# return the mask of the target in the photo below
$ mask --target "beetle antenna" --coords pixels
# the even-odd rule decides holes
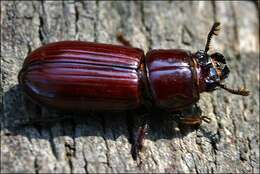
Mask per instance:
[[[242,87],[239,89],[232,89],[227,87],[223,84],[218,84],[219,87],[226,90],[231,93],[234,94],[238,95],[247,96],[250,94],[250,91],[243,87]]]
[[[205,48],[205,53],[207,53],[210,47],[210,43],[213,36],[214,35],[218,35],[218,34],[220,30],[220,22],[215,22],[212,27],[209,33],[208,34],[207,40]]]

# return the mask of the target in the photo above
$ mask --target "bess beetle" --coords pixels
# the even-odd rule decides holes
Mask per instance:
[[[65,111],[76,111],[93,110],[114,111],[133,110],[149,103],[153,106],[169,112],[181,111],[195,104],[199,99],[200,93],[213,91],[219,88],[223,88],[231,93],[245,96],[249,95],[249,91],[243,88],[236,90],[226,87],[222,82],[229,75],[229,68],[227,67],[225,58],[222,54],[217,52],[210,55],[208,54],[211,38],[219,32],[220,22],[215,22],[208,35],[205,49],[192,53],[188,51],[179,49],[174,49],[162,50],[164,49],[151,50],[145,55],[143,50],[131,47],[129,43],[121,34],[118,38],[125,46],[77,41],[62,41],[45,45],[37,49],[28,55],[18,76],[19,82],[28,97],[32,99],[36,103]],[[202,120],[207,121],[210,119],[201,115],[183,114],[178,118],[181,123],[190,125],[201,124]],[[134,149],[137,151],[141,148],[144,136],[148,127],[145,124],[139,131],[139,135]]]

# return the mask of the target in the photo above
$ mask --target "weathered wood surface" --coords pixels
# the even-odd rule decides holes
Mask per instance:
[[[3,106],[1,110],[1,173],[12,172],[46,173],[53,172],[77,173],[94,172],[187,172],[198,173],[211,172],[215,173],[224,172],[259,172],[259,32],[258,9],[256,3],[252,1],[242,2],[168,2],[97,2],[93,1],[77,2],[72,1],[60,2],[1,1],[1,66]],[[119,30],[124,33],[134,46],[142,48],[146,51],[152,48],[183,48],[195,51],[204,48],[206,36],[212,24],[216,19],[222,23],[222,30],[219,36],[214,38],[213,47],[227,56],[231,72],[226,84],[235,87],[245,84],[253,93],[248,97],[244,97],[232,95],[222,90],[203,94],[199,103],[204,115],[210,116],[213,121],[209,124],[203,123],[199,129],[195,130],[191,128],[183,131],[176,131],[173,116],[160,116],[150,119],[150,133],[145,142],[146,148],[141,154],[144,163],[139,167],[130,154],[131,145],[129,141],[138,127],[140,121],[138,113],[106,114],[99,114],[91,113],[81,116],[74,114],[71,119],[55,123],[44,127],[30,126],[19,129],[15,128],[17,124],[28,121],[29,118],[40,117],[62,116],[62,114],[44,108],[40,109],[27,107],[20,88],[17,84],[17,75],[24,59],[29,52],[42,45],[50,42],[64,40],[78,40],[104,42],[118,44],[115,35]]]

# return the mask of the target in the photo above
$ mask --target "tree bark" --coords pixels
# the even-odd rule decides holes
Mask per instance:
[[[257,3],[252,1],[242,2],[215,2],[203,1],[187,2],[175,1],[142,2],[68,1],[64,2],[54,1],[1,1],[1,93],[2,98],[1,119],[1,173],[13,172],[44,173],[60,172],[69,173],[123,172],[174,172],[201,173],[210,172],[215,173],[230,172],[234,173],[247,172],[259,173],[259,24]],[[204,123],[197,129],[189,128],[177,130],[173,115],[149,118],[150,130],[145,143],[145,148],[141,155],[143,162],[140,167],[130,156],[131,142],[141,121],[141,115],[137,113],[103,114],[91,113],[82,115],[76,114],[61,114],[50,109],[28,106],[16,79],[24,59],[30,52],[44,44],[56,41],[67,40],[77,40],[119,44],[116,40],[116,32],[122,32],[129,39],[133,46],[146,50],[160,48],[166,49],[175,48],[189,49],[193,52],[204,48],[208,32],[214,21],[221,21],[222,29],[219,36],[213,38],[212,45],[215,51],[221,52],[226,56],[231,72],[226,84],[235,88],[245,84],[251,91],[251,95],[247,97],[235,96],[221,90],[210,93],[203,93],[198,104],[205,115],[209,116],[212,120],[210,124]],[[47,126],[27,126],[19,129],[15,126],[36,117],[56,118],[65,116],[70,116],[67,120],[57,121]]]

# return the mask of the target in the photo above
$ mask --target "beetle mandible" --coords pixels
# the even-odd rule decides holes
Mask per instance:
[[[171,112],[181,111],[195,104],[199,99],[200,93],[213,91],[221,87],[231,93],[245,96],[249,95],[249,91],[243,88],[235,90],[225,86],[222,82],[227,78],[230,71],[226,64],[225,57],[220,53],[208,54],[210,42],[213,35],[217,35],[220,25],[217,21],[212,27],[208,35],[206,45],[204,50],[200,50],[194,53],[180,49],[174,49],[162,50],[164,49],[151,50],[145,55],[141,49],[131,47],[129,43],[123,37],[119,37],[121,41],[126,46],[77,41],[65,41],[47,44],[37,49],[28,55],[18,76],[19,82],[23,88],[27,96],[37,103],[40,104],[66,111],[100,110],[109,111],[116,111],[131,110],[139,108],[151,102],[152,106]],[[180,117],[179,121],[184,124],[200,124],[203,120],[208,121],[208,118],[198,115],[187,114]],[[143,140],[142,138],[147,130],[147,126],[145,126],[139,131],[140,134],[136,144],[137,150],[141,148]]]

